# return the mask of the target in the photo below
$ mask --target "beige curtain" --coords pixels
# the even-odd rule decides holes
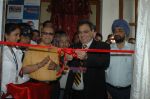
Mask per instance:
[[[133,76],[133,82],[131,92],[131,99],[150,99],[150,0],[139,0],[138,11],[138,21],[137,34],[136,41],[137,39],[135,51],[135,60]]]

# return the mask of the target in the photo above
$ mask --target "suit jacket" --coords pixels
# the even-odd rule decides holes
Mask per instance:
[[[88,57],[85,61],[84,59],[84,65],[87,69],[85,73],[83,74],[84,90],[85,99],[104,99],[105,95],[106,97],[105,79],[105,69],[108,68],[110,60],[110,54],[108,53],[99,53],[91,52],[87,52]],[[65,99],[66,99],[67,96],[68,98],[71,91],[74,79],[74,73],[71,71],[70,71],[68,76],[67,83],[65,91]],[[93,40],[92,44],[90,45],[89,49],[110,49],[110,46],[107,44],[103,42],[98,42]],[[78,59],[74,59],[68,63],[69,66],[73,66],[75,67],[80,65],[80,60]],[[82,48],[82,44],[80,42],[79,44],[73,45],[73,48]]]

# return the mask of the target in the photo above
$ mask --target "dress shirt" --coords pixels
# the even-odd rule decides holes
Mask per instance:
[[[114,86],[119,87],[126,87],[130,85],[131,85],[132,81],[132,77],[133,69],[134,58],[132,54],[124,53],[111,53],[110,62],[109,68],[106,71],[106,82]],[[134,45],[129,43],[125,42],[125,44],[123,48],[121,49],[118,48],[116,44],[111,44],[111,50],[132,50],[134,49]]]
[[[83,73],[79,71],[81,74],[81,81],[79,85],[77,87],[75,83],[74,82],[72,88],[75,90],[83,90],[84,88],[83,75]],[[84,49],[88,49],[92,43],[93,42],[93,38],[92,40],[87,43],[88,44],[81,44],[83,45],[81,46],[86,45],[88,46]]]

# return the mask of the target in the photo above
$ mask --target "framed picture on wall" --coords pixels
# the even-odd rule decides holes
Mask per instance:
[[[96,24],[96,31],[99,32],[100,32],[101,28],[101,23],[100,25],[101,21],[100,23],[101,19],[101,13],[102,9],[101,11],[102,8],[101,3],[102,5],[102,0],[89,0],[89,1],[91,7],[91,11],[90,20],[95,26]]]
[[[33,5],[40,6],[40,2],[42,1],[38,0],[24,0],[24,4],[27,5]]]
[[[23,19],[31,19],[35,20],[39,19],[40,15],[40,6],[34,6],[30,5],[32,6],[28,5],[26,5],[24,6]]]
[[[7,19],[22,19],[23,17],[23,5],[8,5],[7,14]]]

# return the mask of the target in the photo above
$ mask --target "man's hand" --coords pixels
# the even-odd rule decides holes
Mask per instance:
[[[50,57],[49,56],[45,57],[39,64],[38,62],[38,68],[40,68],[44,66],[50,61]]]
[[[71,61],[73,58],[73,56],[68,54],[66,54],[66,57],[67,61]]]
[[[78,50],[77,50],[74,52],[78,55],[77,56],[80,60],[84,60],[87,59],[87,52]]]
[[[51,61],[48,67],[49,70],[53,70],[59,65],[57,64],[53,61],[51,59]]]
[[[64,66],[64,71],[62,72],[66,73],[71,69],[67,66]]]

